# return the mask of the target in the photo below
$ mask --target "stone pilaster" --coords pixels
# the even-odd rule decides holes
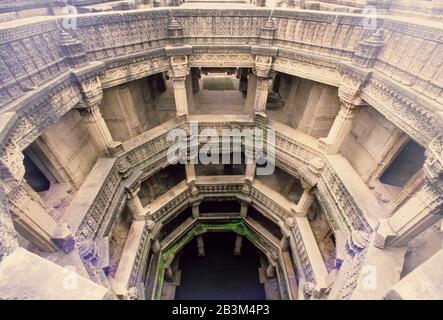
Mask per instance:
[[[197,238],[197,251],[198,251],[197,255],[200,256],[205,256],[204,242],[203,237],[202,235],[198,235]]]
[[[200,217],[200,215],[199,206],[201,202],[200,201],[196,201],[191,204],[192,216],[194,219],[198,219],[196,218]]]
[[[165,49],[166,53],[169,57],[170,65],[171,68],[168,72],[168,76],[170,77],[173,87],[176,106],[176,110],[177,117],[186,117],[188,114],[188,105],[186,89],[186,77],[190,72],[188,65],[188,54],[192,53],[192,48],[188,46],[175,46],[173,47],[166,47]]]
[[[354,120],[359,110],[359,106],[354,104],[342,101],[341,103],[340,110],[331,128],[327,137],[320,139],[320,146],[326,153],[330,154],[334,154],[339,153],[343,143],[349,134],[352,128]]]
[[[176,106],[176,113],[178,117],[187,116],[188,114],[188,107],[186,90],[185,83],[186,77],[171,77],[171,79],[173,86],[175,100]]]
[[[256,168],[256,163],[255,159],[249,159],[246,164],[245,177],[245,181],[249,182],[250,184],[254,180]]]
[[[118,87],[118,101],[119,107],[122,112],[127,129],[128,134],[126,135],[130,138],[137,136],[143,132],[142,126],[138,117],[132,94],[128,85],[125,84]]]
[[[248,201],[240,200],[240,206],[241,204],[240,211],[240,215],[242,218],[246,218],[247,216],[248,208],[250,204]]]
[[[254,106],[254,113],[257,114],[265,115],[267,99],[269,90],[272,84],[272,78],[268,78],[262,77],[257,76],[257,85],[255,93]]]
[[[241,235],[237,234],[234,246],[234,255],[236,256],[240,256],[241,254],[241,250],[243,238]]]

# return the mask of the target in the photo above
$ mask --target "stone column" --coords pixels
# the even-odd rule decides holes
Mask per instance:
[[[266,104],[269,90],[272,84],[272,78],[268,78],[257,76],[257,83],[254,102],[254,113],[256,114],[260,114],[264,115],[266,110]]]
[[[250,204],[245,201],[240,201],[241,208],[240,209],[240,215],[242,218],[246,218],[247,217],[247,213],[249,205]]]
[[[443,216],[443,198],[439,189],[437,188],[427,179],[423,187],[415,193],[415,195],[409,199],[388,219],[381,220],[376,235],[375,246],[381,248],[387,246],[400,247],[405,246],[418,235],[441,219]]]
[[[241,250],[243,237],[241,235],[237,234],[234,246],[234,255],[236,256],[240,256],[241,254]]]
[[[129,137],[131,138],[139,135],[143,130],[136,111],[132,94],[128,85],[125,84],[118,87],[118,100],[119,106],[125,119],[126,127],[127,127]]]
[[[295,209],[296,213],[296,215],[302,217],[306,217],[309,212],[309,210],[311,206],[315,199],[315,197],[312,191],[313,187],[302,181],[303,191],[302,195],[297,204]]]
[[[246,181],[251,182],[254,180],[256,168],[256,163],[255,159],[249,159],[246,164],[245,179]]]
[[[102,154],[110,154],[109,149],[113,147],[115,144],[108,128],[103,118],[99,109],[98,104],[88,107],[80,108],[79,111],[94,142]]]
[[[194,202],[191,204],[192,208],[191,207],[192,211],[192,216],[194,219],[198,219],[196,218],[200,217],[199,206],[201,202],[199,200],[198,202]]]
[[[145,220],[147,214],[149,210],[149,208],[144,208],[142,204],[138,195],[138,193],[140,189],[139,185],[136,189],[128,190],[127,199],[127,204],[128,208],[131,212],[133,219],[141,221]]]
[[[188,114],[188,107],[186,91],[185,83],[186,77],[171,77],[171,79],[173,86],[175,100],[176,106],[176,113],[178,117],[187,116]]]
[[[190,69],[188,66],[188,56],[192,51],[190,47],[184,46],[173,46],[165,48],[166,53],[169,57],[170,67],[172,68],[167,72],[170,78],[173,86],[176,108],[176,113],[177,117],[186,117],[188,114],[188,102],[186,90],[186,77],[190,74]],[[176,19],[172,19],[168,25],[168,32],[169,36],[175,39],[179,42],[183,35],[183,29]]]
[[[201,235],[197,236],[197,244],[198,256],[205,256],[204,243],[203,237],[204,236]]]
[[[330,154],[334,154],[339,153],[342,145],[346,138],[349,134],[352,128],[354,120],[359,110],[359,106],[346,102],[342,101],[341,103],[340,110],[331,128],[327,138],[320,138],[320,147],[325,150],[326,153]]]

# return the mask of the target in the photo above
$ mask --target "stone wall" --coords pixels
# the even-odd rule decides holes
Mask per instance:
[[[374,109],[370,107],[363,107],[360,111],[355,120],[351,133],[348,137],[343,146],[342,152],[356,170],[362,177],[366,178],[370,177],[373,170],[380,160],[387,156],[390,151],[392,158],[403,144],[398,141],[402,132],[378,112]]]
[[[68,174],[70,181],[58,181],[71,183],[78,189],[85,180],[94,165],[99,154],[97,148],[94,143],[81,118],[79,111],[72,110],[67,113],[57,122],[52,126],[44,131],[37,141],[47,147],[43,151],[48,153],[47,157],[50,159],[56,158],[58,162]]]

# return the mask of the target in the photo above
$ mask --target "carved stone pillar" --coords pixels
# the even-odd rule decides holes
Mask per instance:
[[[342,145],[345,140],[349,134],[352,128],[354,120],[359,110],[359,106],[346,102],[342,101],[341,103],[340,110],[328,134],[327,138],[320,138],[320,147],[325,150],[326,153],[330,154],[334,154],[339,153]]]
[[[124,112],[121,113],[125,116],[125,123],[127,128],[128,134],[130,138],[137,136],[143,131],[141,124],[138,117],[136,109],[134,104],[134,100],[131,92],[129,86],[125,84],[118,87],[118,101],[120,109]]]
[[[311,186],[304,182],[302,182],[303,190],[302,196],[299,200],[295,209],[296,213],[297,216],[306,217],[309,212],[309,210],[311,206],[315,199],[315,197],[312,191],[312,186]]]
[[[243,237],[241,235],[237,234],[234,246],[234,255],[236,256],[240,256],[241,254],[241,250]]]
[[[179,46],[175,47],[170,47],[166,48],[166,53],[169,57],[171,69],[167,72],[171,80],[173,87],[176,106],[176,111],[177,117],[182,117],[188,115],[188,103],[186,91],[186,77],[189,73],[188,60],[188,54],[192,53],[192,48],[184,46]]]
[[[254,113],[256,114],[260,114],[265,115],[266,105],[269,90],[272,84],[272,78],[258,77],[257,78],[257,85],[255,93],[254,106]]]
[[[249,159],[246,164],[245,179],[246,181],[251,182],[254,180],[256,168],[256,161],[253,159]]]
[[[196,218],[200,217],[199,206],[201,202],[199,201],[195,202],[194,201],[191,205],[192,212],[192,216],[194,219],[198,219]]]
[[[246,218],[247,217],[247,213],[249,205],[249,203],[245,201],[241,201],[240,204],[241,205],[240,210],[240,215],[242,218]]]
[[[87,107],[83,107],[78,109],[81,115],[94,142],[99,150],[103,154],[110,154],[109,149],[115,145],[109,130],[103,118],[99,109],[98,104]]]
[[[202,257],[205,256],[204,243],[203,237],[204,236],[201,235],[197,236],[197,248],[198,252],[197,255]]]
[[[171,77],[171,79],[173,86],[175,100],[176,106],[176,113],[178,117],[187,116],[188,114],[188,107],[186,91],[185,83],[186,77]]]
[[[138,193],[140,189],[139,185],[137,188],[128,191],[127,198],[127,204],[128,208],[131,212],[133,219],[142,221],[145,220],[147,213],[148,215],[149,208],[144,208],[142,204],[138,195]]]

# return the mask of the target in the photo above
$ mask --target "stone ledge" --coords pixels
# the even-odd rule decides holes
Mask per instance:
[[[90,280],[76,274],[74,270],[61,267],[22,248],[18,248],[1,262],[0,267],[0,299],[51,300],[100,300],[109,298],[110,294],[108,289],[97,284]]]

